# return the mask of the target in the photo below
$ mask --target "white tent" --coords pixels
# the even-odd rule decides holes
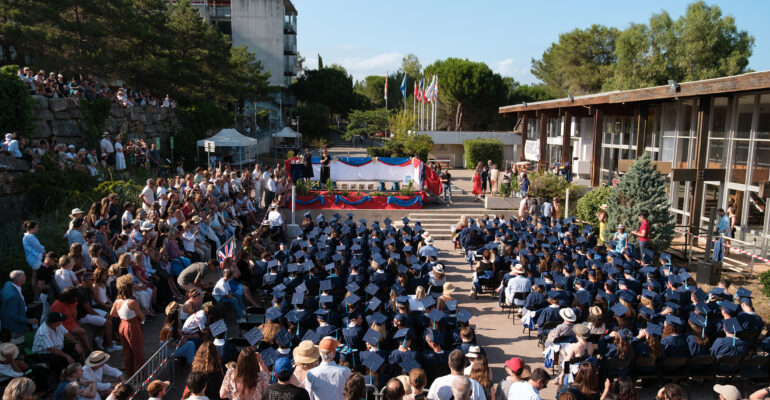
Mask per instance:
[[[285,127],[279,131],[272,134],[273,142],[273,146],[276,153],[277,158],[280,150],[280,152],[297,149],[301,146],[301,139],[302,135],[289,127]],[[291,139],[295,139],[292,142]]]
[[[259,140],[242,135],[236,129],[223,129],[215,135],[211,137],[197,141],[197,148],[205,147],[205,142],[212,141],[215,143],[215,153],[224,154],[228,153],[233,154],[233,161],[238,160],[238,165],[254,161],[256,155],[257,147]]]

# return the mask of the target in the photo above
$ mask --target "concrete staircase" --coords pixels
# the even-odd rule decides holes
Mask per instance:
[[[350,147],[352,142],[347,141],[342,138],[342,132],[335,130],[329,130],[327,138],[330,143],[330,147]]]
[[[464,214],[465,215],[475,218],[482,214],[484,214],[486,210],[478,208],[458,209],[446,208],[448,209],[435,209],[437,210],[424,209],[409,213],[408,217],[410,220],[410,226],[414,226],[414,221],[420,221],[423,229],[429,232],[434,240],[451,240],[451,227],[456,225]],[[403,226],[403,222],[399,219],[393,223],[395,227],[399,228]]]

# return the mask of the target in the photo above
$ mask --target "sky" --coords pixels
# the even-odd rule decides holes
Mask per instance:
[[[503,76],[509,76],[522,83],[533,83],[538,81],[530,72],[531,58],[538,59],[561,33],[598,24],[624,29],[632,23],[647,23],[651,14],[666,10],[674,20],[685,12],[688,1],[662,0],[628,1],[588,0],[572,1],[564,0],[508,1],[494,0],[292,0],[298,12],[298,50],[306,59],[306,68],[317,68],[317,55],[321,55],[324,64],[339,63],[358,81],[369,75],[382,75],[397,70],[404,55],[414,53],[424,67],[440,59],[455,57],[484,62]],[[720,6],[723,14],[733,16],[738,28],[754,36],[755,43],[748,67],[756,71],[770,70],[770,25],[767,20],[770,10],[770,0],[709,0],[707,4]]]

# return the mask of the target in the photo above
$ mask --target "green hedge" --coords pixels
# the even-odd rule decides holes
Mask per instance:
[[[490,160],[497,165],[499,169],[503,169],[503,145],[501,141],[497,139],[472,139],[463,141],[464,148],[466,168],[473,169],[479,161],[485,164]]]
[[[371,157],[391,157],[393,153],[392,150],[384,147],[368,147],[366,151],[368,156]]]

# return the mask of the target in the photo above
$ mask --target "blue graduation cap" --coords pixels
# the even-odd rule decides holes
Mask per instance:
[[[329,295],[322,295],[320,296],[319,297],[319,302],[320,304],[324,304],[333,303],[334,301],[333,296]]]
[[[330,271],[334,269],[335,265],[333,262],[325,265],[324,268],[326,271]]]
[[[319,286],[319,288],[323,291],[328,291],[332,290],[333,284],[332,286],[332,281],[329,279],[324,280],[320,281]]]
[[[274,259],[267,262],[269,263],[267,264],[268,268],[273,268],[278,266],[279,265],[279,261]]]
[[[327,309],[317,309],[314,314],[318,317],[317,318],[323,321],[326,321],[328,318],[329,314],[329,310]]]
[[[659,325],[654,323],[648,322],[647,325],[646,330],[648,334],[660,337],[662,336],[663,328]]]
[[[665,298],[674,302],[679,303],[681,300],[681,296],[679,292],[670,290],[665,291]]]
[[[342,255],[338,253],[336,253],[332,256],[332,260],[337,261],[341,261],[342,259]]]
[[[575,293],[575,296],[578,302],[578,304],[583,305],[590,305],[592,301],[590,292],[586,290],[582,290]]]
[[[304,297],[305,299],[304,293],[300,292],[295,292],[292,297],[291,302],[292,305],[299,305],[304,303]]]
[[[421,300],[421,304],[422,303],[424,309],[427,309],[435,305],[437,303],[436,302],[433,298],[433,297],[428,296]]]
[[[366,318],[368,323],[373,323],[378,325],[382,325],[384,323],[388,320],[388,317],[383,314],[379,312],[375,313]]]
[[[347,297],[347,298],[344,299],[343,304],[350,305],[348,306],[353,306],[357,304],[360,300],[360,297],[354,294],[352,294]]]
[[[365,288],[365,292],[370,295],[372,296],[376,295],[380,288],[375,284],[374,283],[371,283]]]
[[[377,309],[381,304],[381,300],[375,297],[373,297],[368,303],[368,307],[367,305],[368,310],[373,311]]]
[[[295,310],[290,310],[286,315],[287,322],[288,321],[293,323],[297,323],[301,320],[301,315],[299,311]]]
[[[547,297],[554,300],[558,299],[560,295],[558,291],[552,290],[551,290],[547,292]]]
[[[351,293],[353,293],[359,290],[360,288],[360,287],[356,282],[352,282],[347,285],[346,286],[346,290]]]
[[[753,292],[749,290],[742,287],[739,287],[736,292],[736,297],[743,298],[751,298],[752,293]]]
[[[283,328],[277,332],[275,336],[275,339],[278,344],[282,347],[286,348],[290,346],[291,342],[291,337],[289,333],[286,329]]]
[[[717,287],[713,287],[709,292],[710,295],[719,296],[725,295],[724,294],[725,292],[723,288]]]
[[[721,307],[728,315],[732,316],[736,315],[739,309],[738,305],[734,303],[726,301],[722,301]]]
[[[278,308],[273,307],[269,309],[268,309],[266,313],[266,317],[269,321],[273,322],[277,321],[282,317],[282,313],[281,312]]]
[[[446,310],[453,312],[457,310],[457,300],[449,300],[445,302]]]
[[[317,343],[315,339],[316,339],[316,333],[314,330],[310,329],[308,329],[305,333],[302,339],[303,341],[307,340]]]
[[[391,290],[399,297],[396,299],[397,303],[407,303],[409,299],[402,295],[406,292],[406,289],[396,282],[391,288]],[[407,300],[398,301],[399,298],[406,298],[406,299]]]
[[[395,299],[396,301],[396,303],[400,305],[403,304],[408,304],[409,302],[409,297],[405,296],[399,296]]]
[[[402,360],[399,364],[399,365],[404,371],[407,375],[412,371],[410,370],[421,368],[421,366],[413,357],[409,357]]]
[[[392,220],[391,219],[386,217],[383,221],[383,222],[386,226],[390,226],[392,222]]]
[[[700,302],[695,304],[695,310],[699,313],[705,316],[706,315],[710,314],[712,311],[711,307],[709,307],[707,303],[703,302]]]
[[[680,307],[680,305],[676,303],[671,302],[667,302],[666,301],[665,306],[670,309],[675,313],[679,311]]]
[[[656,297],[656,293],[652,291],[647,289],[643,289],[642,293],[642,297],[644,297],[648,299],[653,299]]]
[[[399,330],[394,334],[393,339],[404,339],[410,337],[411,337],[411,329],[409,328],[405,328]]]
[[[699,302],[704,302],[704,303],[708,300],[708,296],[702,289],[698,288],[696,288],[693,292],[693,293],[698,301]]]
[[[635,301],[635,297],[634,293],[628,290],[623,290],[618,293],[618,297],[623,300],[627,302],[631,303]]]
[[[409,218],[405,217],[402,217],[401,220],[402,221],[404,225],[408,224],[409,220],[410,222]]]
[[[385,360],[375,352],[362,352],[361,355],[362,363],[373,373],[377,371],[381,367]]]
[[[611,310],[615,315],[619,317],[623,317],[628,311],[628,308],[622,304],[620,303],[616,303],[611,309]]]
[[[705,316],[694,313],[691,313],[688,320],[694,324],[695,325],[704,328],[707,326],[707,320]]]
[[[397,268],[397,272],[400,274],[405,274],[407,273],[409,269],[404,265],[403,264],[399,264]]]
[[[472,314],[468,311],[464,309],[461,309],[456,312],[456,316],[457,320],[463,323],[468,323],[471,318],[472,318]]]
[[[651,320],[655,317],[655,313],[656,314],[654,310],[650,308],[645,306],[641,306],[639,309],[639,314],[646,318],[646,319]]]
[[[446,317],[446,314],[436,309],[434,309],[428,314],[428,318],[437,323],[439,322]]]
[[[379,344],[380,339],[382,335],[377,331],[370,328],[371,329],[368,329],[363,338],[363,340],[373,346],[378,346]]]
[[[275,361],[276,355],[276,351],[273,347],[268,347],[268,348],[264,350],[260,353],[263,361],[265,365],[269,367],[273,365]]]
[[[739,333],[743,331],[743,329],[740,323],[737,318],[729,318],[731,319],[724,320],[723,323],[723,329],[728,332],[731,333],[735,334]]]
[[[670,314],[666,315],[665,323],[671,325],[669,326],[677,327],[681,327],[683,324],[682,320],[678,317],[674,315]]]

